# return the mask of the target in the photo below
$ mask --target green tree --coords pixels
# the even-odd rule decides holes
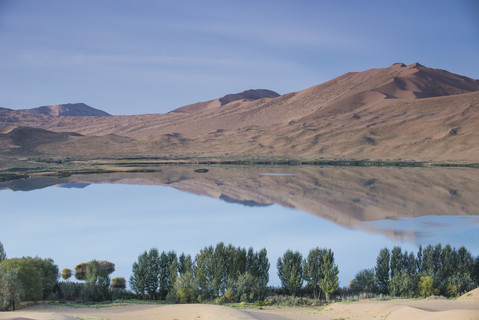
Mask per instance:
[[[388,294],[388,285],[390,277],[390,252],[388,248],[383,248],[378,255],[376,263],[375,272],[378,285],[379,292],[383,294]]]
[[[249,302],[253,302],[261,300],[261,296],[262,294],[260,284],[255,277],[248,272],[246,272],[238,277],[236,280],[230,280],[225,295],[228,300],[233,301]]]
[[[178,279],[175,283],[174,288],[176,292],[176,295],[180,303],[190,303],[195,302],[198,295],[198,288],[197,283],[192,272],[188,270],[179,275]]]
[[[178,261],[176,253],[173,250],[168,252],[162,252],[160,256],[159,263],[159,287],[160,299],[166,299],[167,294],[173,287],[176,280],[178,276]]]
[[[361,293],[372,293],[374,294],[378,292],[378,287],[374,268],[369,269],[365,269],[360,271],[356,274],[354,279],[351,281],[350,286],[351,292],[356,294]]]
[[[147,272],[147,256],[148,254],[146,250],[143,254],[139,255],[137,261],[133,263],[132,268],[132,274],[129,281],[131,289],[135,294],[140,295],[144,297],[147,292],[146,278]]]
[[[416,255],[416,267],[417,273],[422,274],[424,270],[423,261],[423,250],[422,245],[419,245],[417,254]]]
[[[434,253],[435,249],[432,245],[428,245],[423,251],[422,256],[422,264],[421,273],[433,277],[436,271],[435,268],[435,257]]]
[[[278,259],[277,263],[277,267],[278,275],[281,281],[282,286],[290,295],[296,296],[299,294],[302,287],[303,281],[303,273],[302,256],[300,252],[294,252],[288,249],[283,256]]]
[[[15,269],[11,269],[7,271],[1,264],[0,267],[0,310],[8,310],[11,306],[14,311],[17,305],[20,301],[23,291],[21,282]]]
[[[417,275],[410,275],[405,272],[401,272],[395,274],[391,279],[389,285],[389,291],[392,296],[403,297],[414,297],[416,293],[419,280]]]
[[[196,266],[194,272],[195,277],[197,281],[200,292],[202,299],[209,299],[214,298],[215,294],[215,289],[213,285],[214,280],[215,276],[215,267],[213,253],[214,255],[214,248],[211,246],[203,248],[195,257]]]
[[[79,264],[75,266],[75,278],[78,280],[83,280],[81,281],[87,280],[90,278],[91,264],[92,261],[88,262],[84,262]],[[95,262],[109,274],[113,273],[115,270],[115,264],[111,262],[103,260],[98,260]]]
[[[0,241],[0,264],[3,260],[7,259],[7,258],[4,248],[3,244]]]
[[[258,252],[254,252],[252,256],[252,260],[247,265],[247,273],[248,271],[259,285],[259,299],[265,299],[267,292],[267,287],[269,280],[269,273],[270,265],[269,260],[267,256],[267,251],[265,247]],[[251,247],[249,251],[252,249]]]
[[[15,258],[4,260],[0,263],[4,267],[6,271],[15,270],[23,288],[23,293],[22,300],[33,301],[37,301],[42,299],[43,295],[43,279],[44,275],[41,268],[40,269],[31,257],[25,257],[21,258]]]
[[[213,253],[213,274],[212,285],[214,292],[214,296],[218,297],[223,294],[226,290],[227,281],[228,275],[228,271],[227,267],[228,259],[226,248],[223,242],[219,242],[216,246]]]
[[[101,302],[110,299],[110,290],[109,292],[110,281],[108,269],[101,265],[100,262],[94,260],[89,262],[89,267],[88,278],[86,282],[81,291],[80,296],[82,300],[87,301]]]
[[[38,258],[40,257],[36,257],[31,259],[33,264],[34,264],[35,268],[41,271],[42,287],[42,291],[43,299],[48,299],[50,295],[53,291],[58,282],[59,275],[59,271],[58,266],[54,264],[54,261],[50,258],[44,259]]]
[[[472,277],[474,282],[476,286],[479,286],[479,256],[477,256],[474,261],[474,265],[472,269]]]
[[[408,254],[407,250],[403,255],[402,262],[402,270],[409,274],[416,274],[418,273],[416,256],[412,253],[412,252]]]
[[[319,285],[320,289],[324,292],[326,296],[326,300],[329,301],[330,294],[334,292],[338,288],[339,284],[339,276],[338,278],[339,271],[338,266],[334,262],[334,254],[331,249],[327,249],[322,252],[322,259],[320,267],[320,271],[322,274],[322,278],[320,278]]]
[[[313,291],[313,299],[319,299],[321,294],[319,283],[324,276],[321,269],[322,257],[324,253],[324,249],[315,248],[310,251],[307,257],[304,261],[304,277],[306,281]]]
[[[403,257],[402,252],[400,247],[396,246],[392,249],[391,253],[390,264],[390,274],[392,279],[396,274],[400,274],[402,272],[403,268]]]
[[[191,255],[186,255],[183,253],[179,256],[178,261],[178,272],[181,276],[181,274],[185,274],[187,272],[193,273],[194,265],[193,266],[193,261]]]
[[[152,300],[156,299],[158,296],[160,265],[159,251],[155,248],[153,248],[148,251],[146,251],[139,256],[137,262],[134,262],[132,268],[132,275],[130,278],[130,284],[131,288],[137,295],[141,295],[145,298]]]

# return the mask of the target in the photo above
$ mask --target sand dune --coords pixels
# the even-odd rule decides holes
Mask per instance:
[[[266,90],[252,90],[186,106],[165,114],[126,116],[59,116],[21,112],[5,109],[0,109],[0,126],[35,127],[57,132],[76,132],[85,136],[70,137],[64,141],[37,140],[36,145],[2,148],[0,154],[42,154],[57,157],[89,157],[93,155],[106,157],[139,156],[151,156],[268,157],[275,156],[314,159],[352,158],[426,160],[475,162],[479,157],[479,81],[415,63],[410,65],[396,64],[389,67],[349,73],[319,85],[297,92],[278,96]],[[0,144],[9,145],[10,133],[0,133]],[[26,131],[24,140],[31,140]]]
[[[384,301],[370,300],[351,302],[341,302],[319,307],[264,307],[260,309],[247,309],[239,310],[222,306],[201,304],[179,305],[144,305],[117,303],[109,306],[97,308],[88,307],[78,308],[50,305],[38,305],[18,311],[0,313],[0,320],[55,320],[88,319],[128,320],[132,319],[157,320],[185,320],[198,319],[221,320],[225,319],[236,320],[270,320],[274,319],[285,320],[310,320],[343,319],[363,320],[376,319],[391,319],[395,320],[410,319],[430,320],[471,319],[479,319],[479,289],[475,289],[456,300],[432,299],[413,300],[409,299],[397,299]]]

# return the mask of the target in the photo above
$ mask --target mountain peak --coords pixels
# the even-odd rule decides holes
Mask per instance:
[[[249,89],[251,90],[246,90],[242,92],[234,94],[229,94],[219,98],[219,100],[222,106],[231,102],[239,100],[256,100],[264,98],[274,98],[280,96],[279,94],[273,91],[264,89]]]
[[[39,107],[30,109],[24,109],[20,111],[26,111],[32,113],[48,115],[53,116],[109,116],[111,115],[101,110],[96,109],[89,106],[83,103],[69,103],[65,104],[60,104],[56,105],[44,106]]]

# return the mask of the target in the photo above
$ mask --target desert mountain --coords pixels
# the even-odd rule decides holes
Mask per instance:
[[[281,95],[273,91],[264,89],[251,89],[239,93],[226,95],[220,98],[208,101],[196,103],[179,108],[170,112],[189,113],[193,113],[208,110],[217,109],[229,103],[236,101],[243,101],[241,102],[251,101],[268,98],[275,98]]]
[[[98,117],[59,117],[41,114],[14,114],[7,110],[0,110],[0,124],[7,126],[35,127],[58,132],[77,132],[85,137],[69,136],[68,141],[52,143],[44,142],[35,149],[39,152],[55,156],[165,156],[285,157],[314,159],[323,158],[397,159],[476,162],[479,157],[479,81],[437,69],[427,68],[417,63],[406,65],[397,63],[389,67],[349,73],[305,90],[280,96],[269,90],[250,90],[216,99],[183,107],[166,114]]]
[[[40,114],[52,116],[109,116],[111,115],[101,110],[96,109],[89,106],[83,103],[69,103],[67,104],[63,104],[47,106],[43,106],[35,108],[29,109],[23,109],[18,111],[28,112],[36,114]]]

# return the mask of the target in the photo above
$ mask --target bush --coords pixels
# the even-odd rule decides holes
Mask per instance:
[[[446,288],[446,296],[449,297],[453,297],[457,295],[458,291],[458,287],[456,285],[452,284],[448,284]]]
[[[176,292],[175,293],[179,303],[191,303],[197,301],[201,303],[201,295],[197,299],[198,289],[197,283],[191,271],[187,271],[186,273],[180,275],[176,282],[172,291]]]
[[[392,296],[401,297],[412,297],[416,296],[417,286],[418,281],[417,279],[417,275],[412,275],[402,272],[393,276],[389,284],[389,291]]]
[[[126,287],[126,281],[124,277],[116,277],[111,280],[111,288],[114,289],[125,289]]]
[[[72,270],[67,268],[64,268],[61,273],[61,275],[64,280],[68,280],[72,275]]]
[[[378,287],[374,268],[369,269],[365,269],[357,273],[353,281],[351,281],[350,286],[351,293],[355,294],[364,293],[372,293],[374,294],[378,292]]]
[[[428,297],[434,295],[433,278],[429,276],[421,276],[418,285],[418,293],[420,297]]]
[[[130,291],[123,289],[112,289],[111,292],[111,299],[114,300],[125,300],[134,299],[135,297],[135,295]]]
[[[75,301],[79,299],[80,297],[80,293],[83,287],[83,283],[67,282],[59,282],[58,285],[58,289],[56,293],[57,298],[70,301]]]
[[[316,306],[318,302],[317,300],[308,298],[301,298],[292,296],[288,296],[276,295],[274,296],[270,296],[265,299],[264,302],[265,305],[289,306]]]

